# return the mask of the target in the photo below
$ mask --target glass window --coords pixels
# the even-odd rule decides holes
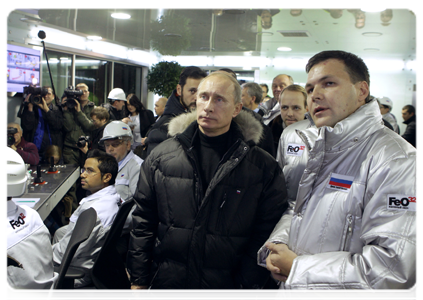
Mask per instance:
[[[63,92],[72,82],[72,73],[71,69],[72,63],[72,55],[58,52],[51,51],[47,51],[47,56],[49,61],[49,65],[51,73],[56,96],[60,99],[63,94]],[[45,54],[42,57],[42,73],[41,86],[52,86],[48,67],[45,58]]]
[[[108,66],[110,62],[104,60],[100,60],[83,57],[79,56],[76,56],[75,65],[75,86],[80,83],[84,83],[88,86],[90,93],[89,100],[93,102],[97,105],[104,103],[106,98],[109,91],[107,78],[108,76]]]
[[[126,95],[133,93],[137,94],[138,98],[139,96],[136,89],[137,79],[137,71],[136,73],[137,68],[136,66],[128,65],[117,63],[115,63],[114,70],[114,88],[122,88],[124,91]]]

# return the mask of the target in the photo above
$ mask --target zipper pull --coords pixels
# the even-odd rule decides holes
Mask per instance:
[[[223,201],[221,204],[219,209],[222,209],[224,205],[226,202],[227,195],[225,192],[224,196]]]

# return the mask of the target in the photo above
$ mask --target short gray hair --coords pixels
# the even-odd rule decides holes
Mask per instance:
[[[262,101],[262,94],[263,92],[260,85],[254,82],[248,82],[241,85],[242,89],[247,88],[247,92],[250,97],[256,97],[255,99],[255,103],[258,104]]]

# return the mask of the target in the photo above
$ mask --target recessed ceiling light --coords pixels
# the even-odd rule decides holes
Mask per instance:
[[[112,13],[111,16],[112,17],[116,19],[129,19],[132,17],[128,14],[124,13]]]
[[[102,40],[102,37],[100,36],[87,36],[87,39],[95,41],[96,40]]]
[[[381,50],[377,48],[376,48],[365,48],[364,51],[371,51],[376,52]]]
[[[271,36],[274,34],[271,32],[256,32],[257,35],[267,36]]]
[[[292,49],[288,47],[278,47],[277,50],[280,51],[287,52],[292,51]]]
[[[364,7],[366,8],[361,8],[361,11],[366,12],[372,13],[373,12],[381,12],[387,9],[384,8],[380,9],[382,8],[368,7]]]
[[[366,32],[362,33],[363,36],[370,37],[377,37],[382,35],[382,33],[378,32]]]

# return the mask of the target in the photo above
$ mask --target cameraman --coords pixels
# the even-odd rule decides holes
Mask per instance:
[[[63,148],[63,139],[62,135],[63,119],[62,113],[60,109],[53,101],[55,98],[52,88],[48,86],[43,86],[41,94],[36,98],[40,99],[38,102],[34,103],[30,100],[32,95],[28,94],[23,102],[22,102],[20,111],[23,112],[18,115],[21,119],[21,124],[23,131],[23,136],[26,141],[34,143],[38,150],[39,156],[43,158],[46,148],[50,145],[56,145]]]
[[[10,123],[7,125],[8,133],[8,147],[16,151],[22,158],[26,164],[34,165],[38,165],[39,161],[39,155],[38,150],[35,144],[26,141],[22,136],[22,130],[19,124],[15,123]]]
[[[74,164],[78,166],[83,166],[85,156],[81,152],[77,146],[77,142],[81,136],[91,136],[92,130],[93,129],[90,115],[95,106],[94,103],[88,100],[89,92],[88,87],[85,83],[80,83],[76,86],[76,90],[82,91],[82,95],[78,97],[72,95],[72,99],[65,95],[62,99],[63,121],[63,125],[65,136],[63,151],[63,157],[65,164]],[[71,108],[69,104],[71,100],[75,102],[75,106]]]

